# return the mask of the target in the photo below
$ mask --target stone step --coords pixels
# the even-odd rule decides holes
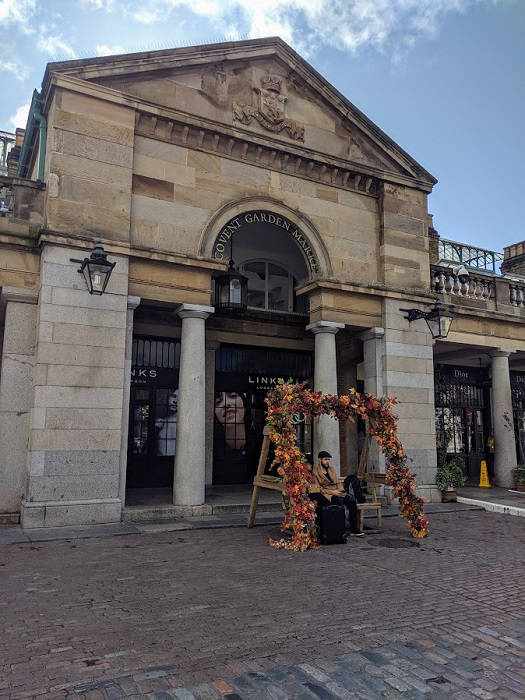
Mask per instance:
[[[143,506],[131,506],[123,508],[123,521],[136,523],[157,521],[172,520],[215,515],[221,515],[248,514],[250,509],[250,503],[209,503],[199,506],[180,506],[167,504],[163,505]],[[280,501],[260,503],[257,509],[257,514],[273,514],[282,512],[282,506]]]

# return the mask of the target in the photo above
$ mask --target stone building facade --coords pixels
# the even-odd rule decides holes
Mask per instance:
[[[252,476],[262,432],[265,390],[280,377],[310,383],[323,392],[341,392],[352,386],[398,398],[399,430],[425,498],[436,501],[436,421],[448,419],[450,450],[461,452],[472,480],[492,436],[494,479],[509,486],[516,463],[523,407],[518,397],[525,354],[525,277],[513,266],[514,254],[509,248],[504,275],[479,264],[480,249],[459,261],[467,247],[448,248],[433,230],[426,199],[437,181],[280,39],[266,39],[48,64],[39,94],[35,90],[16,175],[0,182],[11,197],[9,211],[0,218],[0,276],[3,335],[0,383],[0,513],[20,513],[24,528],[119,521],[132,493],[164,489],[180,514],[206,513],[206,486],[247,483]],[[341,426],[326,416],[312,426],[297,421],[305,450],[330,449],[343,473],[355,467],[362,434],[359,425]],[[226,270],[230,256],[248,280],[248,307],[241,316],[216,311],[215,278]],[[115,266],[104,295],[89,295],[76,261],[88,255],[98,240]],[[454,305],[456,317],[447,340],[433,341],[424,320],[407,323],[405,308],[428,309],[439,299]],[[377,468],[384,468],[379,453],[372,453]],[[444,399],[436,402],[436,376]]]

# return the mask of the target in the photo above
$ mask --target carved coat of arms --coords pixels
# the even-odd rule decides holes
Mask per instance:
[[[282,92],[282,78],[275,76],[269,75],[261,79],[261,86],[254,88],[257,98],[257,106],[242,104],[233,102],[233,115],[234,119],[248,125],[255,119],[263,127],[275,133],[286,132],[292,139],[304,141],[304,127],[293,120],[286,118],[285,109],[287,98]]]

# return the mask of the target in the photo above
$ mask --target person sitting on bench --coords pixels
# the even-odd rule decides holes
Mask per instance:
[[[331,464],[332,455],[326,451],[320,451],[318,457],[319,461],[313,468],[312,472],[313,476],[312,481],[312,485],[309,496],[316,504],[318,515],[321,508],[326,505],[332,504],[344,506],[348,516],[348,528],[352,534],[359,535],[364,534],[359,530],[358,523],[358,516],[356,499],[352,491],[347,493]]]

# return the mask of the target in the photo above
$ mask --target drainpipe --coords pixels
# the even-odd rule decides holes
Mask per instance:
[[[34,117],[38,124],[39,132],[38,171],[37,178],[40,182],[44,180],[44,171],[46,151],[47,133],[47,125],[46,120],[41,110],[42,103],[39,97],[35,102]]]
[[[37,179],[43,182],[46,150],[47,128],[46,120],[42,112],[42,103],[38,91],[34,90],[32,98],[30,110],[28,118],[26,134],[23,143],[19,161],[19,175],[26,178],[28,174],[28,162],[30,154],[30,144],[32,140],[32,133],[36,125],[38,125],[39,131],[39,150],[37,174]]]

